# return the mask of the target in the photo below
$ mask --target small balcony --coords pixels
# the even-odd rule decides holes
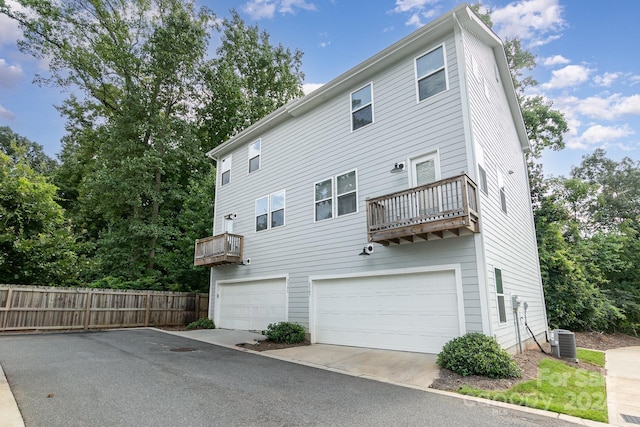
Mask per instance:
[[[195,245],[194,265],[209,267],[227,264],[242,264],[243,242],[243,236],[227,233],[218,235],[196,240]]]
[[[392,243],[413,242],[417,239],[426,240],[464,234],[479,233],[477,206],[477,186],[467,175],[463,174],[418,187],[374,198],[368,199],[366,204],[367,214],[368,241],[387,246]]]

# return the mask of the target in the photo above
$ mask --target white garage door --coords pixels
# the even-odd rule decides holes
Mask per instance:
[[[265,330],[269,324],[287,320],[287,309],[286,278],[274,279],[246,282],[218,284],[216,298],[216,326],[228,329],[253,330]]]
[[[446,342],[461,335],[461,324],[458,311],[458,296],[454,271],[439,271],[424,273],[320,280],[313,282],[313,302],[315,317],[315,342],[322,343],[432,353],[438,353]]]

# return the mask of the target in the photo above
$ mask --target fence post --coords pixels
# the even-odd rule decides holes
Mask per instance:
[[[147,292],[145,296],[146,299],[145,304],[145,327],[149,326],[150,319],[151,299],[151,293]]]
[[[11,307],[12,295],[12,289],[10,286],[8,289],[7,300],[5,308],[6,308],[5,312],[5,316],[2,331],[6,330],[8,322],[9,315]]]
[[[87,298],[85,310],[84,329],[84,330],[88,330],[89,326],[89,321],[91,313],[92,293],[92,291],[88,291],[87,294]]]

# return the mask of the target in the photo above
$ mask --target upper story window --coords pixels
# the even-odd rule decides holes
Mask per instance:
[[[230,175],[231,171],[232,159],[231,155],[228,156],[222,159],[221,164],[221,185],[223,186],[229,183],[230,181]]]
[[[485,168],[484,159],[483,147],[477,142],[475,143],[477,163],[478,173],[478,184],[481,190],[486,194],[488,194],[488,189],[487,176]]]
[[[500,202],[501,208],[504,212],[505,213],[507,213],[506,190],[505,189],[504,178],[501,172],[499,170],[498,172],[498,185]]]
[[[351,107],[352,129],[354,131],[373,122],[372,84],[371,83],[351,94]]]
[[[261,140],[259,139],[253,143],[249,147],[248,153],[249,173],[250,173],[256,170],[260,169],[261,145]]]
[[[285,218],[285,190],[282,190],[256,200],[255,208],[256,224],[256,231],[260,231],[283,226]]]
[[[416,75],[418,90],[418,101],[421,101],[446,90],[447,88],[446,68],[445,64],[444,45],[442,45],[421,56],[416,59]]]
[[[314,199],[315,203],[315,221],[320,221],[331,218],[357,212],[357,174],[356,169],[348,172],[316,183],[314,187],[315,193]]]

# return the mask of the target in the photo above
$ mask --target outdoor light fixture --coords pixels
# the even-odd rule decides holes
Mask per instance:
[[[395,163],[394,168],[389,172],[394,173],[398,173],[403,172],[405,167],[405,163],[403,162],[397,162],[399,163]]]
[[[363,256],[367,256],[371,255],[374,251],[374,247],[372,244],[368,244],[363,247],[362,252],[358,255]]]

